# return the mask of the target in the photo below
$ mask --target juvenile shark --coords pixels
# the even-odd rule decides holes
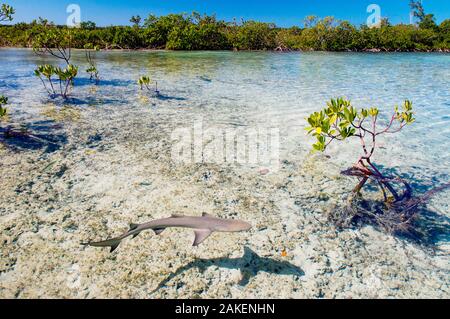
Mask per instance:
[[[111,247],[111,252],[117,249],[122,240],[130,236],[136,237],[143,231],[151,229],[158,235],[162,233],[167,228],[174,227],[194,229],[195,235],[193,246],[197,246],[200,244],[214,232],[238,232],[250,230],[252,226],[247,222],[240,220],[224,219],[215,217],[205,213],[200,217],[196,217],[173,215],[171,217],[157,220],[142,224],[130,224],[130,230],[118,237],[104,241],[98,242],[84,243],[82,244],[97,247]]]

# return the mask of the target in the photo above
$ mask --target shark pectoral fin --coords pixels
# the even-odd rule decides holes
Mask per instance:
[[[118,247],[120,243],[119,241],[118,243],[111,246],[110,253],[114,252]]]
[[[161,228],[157,229],[153,229],[156,235],[160,235],[165,229],[166,228]]]
[[[196,229],[195,231],[194,229],[195,235],[195,239],[193,245],[193,246],[197,246],[200,244],[210,236],[212,232],[208,229]]]

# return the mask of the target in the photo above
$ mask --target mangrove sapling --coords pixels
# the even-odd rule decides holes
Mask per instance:
[[[86,72],[90,75],[90,79],[91,81],[95,81],[95,84],[98,84],[100,80],[99,73],[95,61],[95,52],[99,51],[99,47],[97,46],[92,46],[92,44],[87,44],[85,47],[85,53],[86,59],[89,65],[89,66],[86,70]]]
[[[71,54],[71,49],[72,37],[70,29],[60,29],[53,26],[48,26],[45,31],[40,33],[34,38],[33,43],[33,49],[36,54],[49,54],[52,56],[62,60],[68,65],[70,64]]]
[[[73,86],[73,81],[76,76],[77,76],[78,72],[78,67],[71,64],[69,64],[64,70],[59,67],[56,68],[56,75],[57,75],[59,79],[59,83],[61,92],[61,96],[66,99],[68,95],[69,91],[69,88]]]
[[[35,71],[35,75],[40,78],[41,82],[43,83],[44,87],[51,98],[55,98],[58,95],[66,99],[67,99],[69,92],[70,87],[73,86],[73,79],[77,76],[78,72],[78,67],[70,64],[65,68],[55,67],[51,65],[43,65],[39,66]],[[57,77],[57,81],[59,84],[59,94],[56,91],[54,83],[53,76]],[[45,79],[49,84],[47,86]]]
[[[4,106],[8,104],[8,98],[2,95],[0,95],[0,119],[7,116],[7,108],[5,107]]]
[[[450,186],[450,184],[443,185],[438,189],[432,190],[420,197],[412,198],[412,189],[408,183],[401,178],[384,175],[371,160],[377,147],[378,137],[398,132],[415,121],[412,104],[409,100],[405,100],[401,108],[396,107],[388,123],[379,130],[379,108],[362,109],[358,110],[352,106],[351,102],[343,98],[330,99],[323,111],[312,113],[307,120],[310,126],[305,129],[318,140],[313,146],[313,150],[323,152],[334,141],[343,141],[349,138],[359,138],[363,153],[352,167],[342,172],[343,175],[352,176],[359,178],[359,182],[355,187],[352,193],[360,195],[360,191],[369,180],[374,181],[380,187],[384,199],[382,207],[378,206],[367,209],[354,200],[361,196],[352,196],[344,213],[334,219],[339,225],[347,225],[356,217],[368,217],[390,232],[405,231],[410,231],[411,224],[420,205],[425,203],[436,192]],[[403,192],[399,192],[394,185],[404,186]]]
[[[142,90],[146,89],[147,91],[152,92],[157,96],[161,95],[160,94],[160,92],[158,89],[158,83],[159,82],[155,81],[155,87],[153,90],[150,86],[150,85],[153,81],[149,78],[151,77],[144,76],[141,76],[138,81],[139,86],[140,84],[140,89]]]
[[[85,70],[90,75],[90,79],[91,81],[95,81],[95,84],[98,85],[100,80],[99,73],[96,67],[95,66],[91,66]]]
[[[46,29],[35,37],[33,41],[33,49],[36,54],[49,54],[52,56],[64,61],[67,64],[65,68],[56,67],[49,65],[44,65],[38,66],[34,74],[40,78],[47,92],[52,98],[59,95],[66,99],[69,93],[69,88],[73,86],[73,81],[78,73],[78,67],[70,63],[71,55],[72,57],[71,51],[72,37],[70,29],[61,29],[54,26],[45,24]],[[57,94],[54,85],[52,77],[56,76],[59,83],[60,94]],[[44,77],[49,84],[49,86],[45,85]]]
[[[34,72],[35,76],[37,76],[41,81],[42,82],[45,89],[49,95],[51,97],[52,97],[56,96],[56,92],[52,81],[52,77],[55,73],[55,67],[51,65],[45,64],[47,65],[41,65],[37,67]],[[45,80],[43,79],[46,79],[50,86],[51,87],[48,87]]]

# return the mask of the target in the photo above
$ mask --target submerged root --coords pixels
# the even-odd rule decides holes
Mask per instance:
[[[284,45],[282,45],[278,46],[278,47],[274,49],[274,51],[279,52],[291,52],[292,50]]]
[[[427,227],[421,227],[418,221],[422,212],[424,211],[424,207],[431,198],[439,192],[444,190],[450,187],[450,183],[446,183],[419,196],[413,196],[412,189],[408,183],[402,179],[398,178],[391,178],[383,180],[375,178],[376,182],[397,182],[403,184],[405,190],[398,200],[382,200],[366,199],[359,193],[352,193],[347,200],[347,204],[340,208],[335,209],[330,212],[328,216],[330,220],[339,228],[348,228],[353,226],[372,225],[390,234],[410,237],[422,242],[427,235],[422,232],[422,229]]]
[[[4,130],[3,135],[3,137],[6,139],[16,138],[27,137],[31,136],[31,133],[24,127],[17,128],[10,126],[9,126]]]

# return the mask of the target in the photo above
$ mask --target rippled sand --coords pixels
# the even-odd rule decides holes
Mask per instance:
[[[73,94],[78,100],[65,105],[58,101],[48,102],[38,83],[29,73],[37,59],[29,51],[0,51],[3,61],[15,60],[0,72],[0,83],[11,99],[10,125],[26,124],[37,139],[10,141],[0,149],[0,258],[0,297],[102,298],[107,297],[132,298],[276,298],[449,297],[449,191],[431,200],[429,210],[437,215],[440,228],[432,249],[425,249],[412,242],[384,234],[370,227],[338,231],[327,221],[326,213],[336,205],[342,205],[354,181],[339,174],[355,157],[353,145],[330,149],[328,156],[309,155],[309,142],[302,129],[306,113],[321,107],[332,92],[326,92],[333,83],[345,94],[361,96],[369,83],[355,78],[343,88],[339,76],[346,78],[349,67],[364,63],[351,54],[346,69],[344,56],[306,55],[307,65],[297,56],[271,54],[237,55],[230,53],[205,53],[201,55],[182,53],[112,53],[102,58],[104,83],[96,88],[80,79]],[[419,113],[434,119],[429,125],[443,130],[443,140],[432,133],[426,137],[420,134],[429,129],[424,121],[392,140],[384,141],[376,161],[408,175],[420,191],[448,180],[448,151],[442,151],[448,144],[448,93],[438,89],[431,98],[427,81],[418,76],[397,87],[372,86],[379,103],[408,95],[420,105]],[[178,164],[172,160],[173,130],[182,127],[191,128],[202,117],[204,127],[225,128],[280,127],[280,167],[263,176],[260,165],[198,163]],[[248,220],[254,227],[249,233],[216,233],[197,248],[192,247],[193,231],[169,228],[159,237],[148,231],[133,240],[127,239],[113,255],[108,250],[82,246],[81,242],[103,239],[123,233],[131,222],[144,222],[172,214],[199,215],[204,212],[221,217]],[[366,73],[378,75],[396,64],[399,79],[409,71],[408,65],[416,63],[422,77],[449,74],[449,56],[435,55],[413,59],[380,55],[368,60],[376,69]],[[159,79],[162,92],[166,98],[141,97],[134,79],[147,71]],[[323,73],[303,73],[312,65],[334,70],[337,80]],[[435,104],[435,109],[426,109],[425,96]],[[407,136],[412,145],[401,144],[401,136]],[[441,78],[434,85],[446,86],[449,81]],[[293,66],[300,62],[300,71]]]

